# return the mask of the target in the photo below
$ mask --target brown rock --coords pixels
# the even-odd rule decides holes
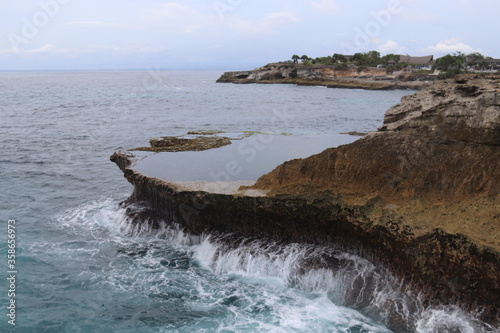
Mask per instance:
[[[364,246],[372,248],[393,270],[416,279],[424,285],[433,284],[432,298],[444,300],[448,297],[472,311],[474,306],[485,309],[484,316],[498,326],[500,294],[500,157],[500,75],[483,77],[465,76],[437,83],[432,87],[402,99],[402,103],[393,107],[386,113],[384,124],[379,130],[349,145],[327,150],[310,158],[288,161],[260,179],[252,188],[267,192],[268,196],[292,195],[301,196],[313,196],[318,193],[330,193],[344,205],[361,208],[365,213],[357,215],[356,220],[367,219],[362,227],[368,235],[378,228],[385,236],[378,234],[376,240],[364,237]]]
[[[385,69],[370,67],[363,67],[362,70],[353,65],[349,66],[307,65],[287,63],[273,63],[248,71],[225,72],[216,82],[229,83],[252,83],[275,84],[275,83],[305,85],[325,86],[331,88],[361,89],[372,90],[409,89],[420,89],[432,85],[432,81],[437,77],[433,76],[417,77],[413,81],[409,80],[401,80],[397,77],[392,75],[387,75]],[[410,73],[409,76],[413,77]]]
[[[381,265],[408,284],[406,288],[418,292],[423,305],[456,304],[496,327],[500,327],[500,207],[500,148],[499,137],[500,121],[499,88],[500,76],[464,76],[438,83],[427,89],[405,98],[387,112],[383,125],[379,130],[351,144],[328,150],[308,158],[289,161],[259,179],[255,186],[243,188],[268,194],[262,197],[240,194],[225,194],[188,190],[163,180],[147,177],[130,168],[130,157],[125,153],[116,153],[112,157],[136,189],[127,203],[144,202],[148,208],[130,212],[137,224],[147,220],[154,224],[162,220],[175,221],[189,233],[198,234],[210,232],[229,233],[243,237],[272,239],[281,242],[295,242],[325,245],[359,254]],[[401,319],[388,324],[399,331],[411,330],[411,326],[399,330]]]

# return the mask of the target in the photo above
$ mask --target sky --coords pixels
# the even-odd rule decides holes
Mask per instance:
[[[388,53],[407,54],[414,56],[432,55],[438,57],[459,51],[466,53],[477,52],[500,59],[500,0],[286,0],[47,0],[24,0],[14,1],[0,0],[0,70],[82,70],[161,69],[206,69],[243,70],[255,68],[271,62],[289,60],[293,54],[306,55],[313,58],[338,53],[348,54],[377,50],[383,55]]]

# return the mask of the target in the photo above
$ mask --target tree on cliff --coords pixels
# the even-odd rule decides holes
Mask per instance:
[[[473,66],[485,59],[485,58],[482,54],[478,52],[473,52],[475,53],[471,53],[466,56],[467,65],[472,66]]]
[[[310,60],[310,59],[307,55],[303,55],[299,58],[303,61],[301,62],[306,62]]]
[[[464,72],[464,66],[466,63],[466,56],[461,52],[457,52],[452,55],[448,54],[436,60],[432,70],[440,70],[446,72],[440,76],[444,78],[448,77],[452,77],[463,72]]]
[[[347,58],[343,55],[342,54],[334,53],[332,59],[334,63],[345,63],[347,62]]]
[[[364,66],[364,65],[366,62],[366,57],[364,53],[357,52],[359,53],[355,53],[352,58],[352,63],[353,61],[355,65],[360,66]]]
[[[292,59],[294,63],[298,63],[298,60],[301,58],[297,55],[295,54],[290,58]]]
[[[449,54],[437,59],[435,63],[434,67],[439,70],[447,71],[451,69],[462,69],[466,61],[466,58],[464,54],[460,52],[458,52],[452,55]]]
[[[466,61],[468,66],[473,67],[477,70],[483,70],[488,67],[488,62],[485,60],[490,57],[485,57],[485,56],[478,52],[473,52],[475,53],[471,53],[466,56]]]
[[[381,63],[385,65],[394,64],[398,64],[400,60],[400,55],[392,54],[393,53],[385,55],[380,59]]]
[[[380,52],[376,51],[370,51],[366,53],[368,62],[368,66],[376,66],[379,64],[380,64],[381,57],[380,56]]]
[[[334,62],[331,56],[327,56],[325,57],[318,57],[314,59],[313,60],[312,62],[314,63],[326,65],[333,65],[334,63]]]
[[[400,68],[399,63],[400,59],[400,55],[392,54],[392,53],[384,56],[380,59],[380,63],[384,65],[386,69],[387,74],[392,74],[394,70],[398,69]]]
[[[353,62],[358,66],[377,66],[380,62],[381,61],[380,54],[378,51],[368,51],[370,52],[362,53],[355,53],[352,59]]]

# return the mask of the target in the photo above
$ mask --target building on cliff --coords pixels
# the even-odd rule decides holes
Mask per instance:
[[[434,59],[433,55],[421,56],[420,56],[399,55],[400,57],[400,63],[406,63],[410,65],[415,65],[419,66],[430,67],[432,66],[432,62]]]

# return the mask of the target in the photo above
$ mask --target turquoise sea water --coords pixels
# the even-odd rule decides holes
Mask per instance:
[[[327,249],[295,244],[283,246],[262,242],[242,243],[235,249],[227,249],[219,236],[190,237],[171,225],[157,231],[133,229],[117,204],[131,195],[132,188],[109,158],[113,151],[146,145],[151,137],[183,134],[190,130],[256,131],[276,134],[287,133],[300,137],[323,136],[335,138],[341,132],[374,130],[381,125],[384,112],[411,91],[391,91],[377,92],[282,85],[247,85],[215,84],[221,72],[146,72],[0,73],[0,214],[2,225],[0,278],[0,332],[289,332],[390,332],[381,303],[402,300],[391,278],[365,259]],[[410,328],[418,332],[479,332],[478,323],[453,306],[434,309],[406,309],[403,301],[401,313],[412,310]],[[8,296],[7,267],[7,220],[16,220],[16,269],[15,298]],[[325,254],[346,264],[336,272],[319,269],[303,271],[304,259]],[[365,307],[363,296],[348,302],[342,296],[352,285],[370,286],[370,304]],[[16,302],[16,326],[9,325],[7,304],[13,298]],[[334,146],[356,139],[347,137],[330,142]]]

